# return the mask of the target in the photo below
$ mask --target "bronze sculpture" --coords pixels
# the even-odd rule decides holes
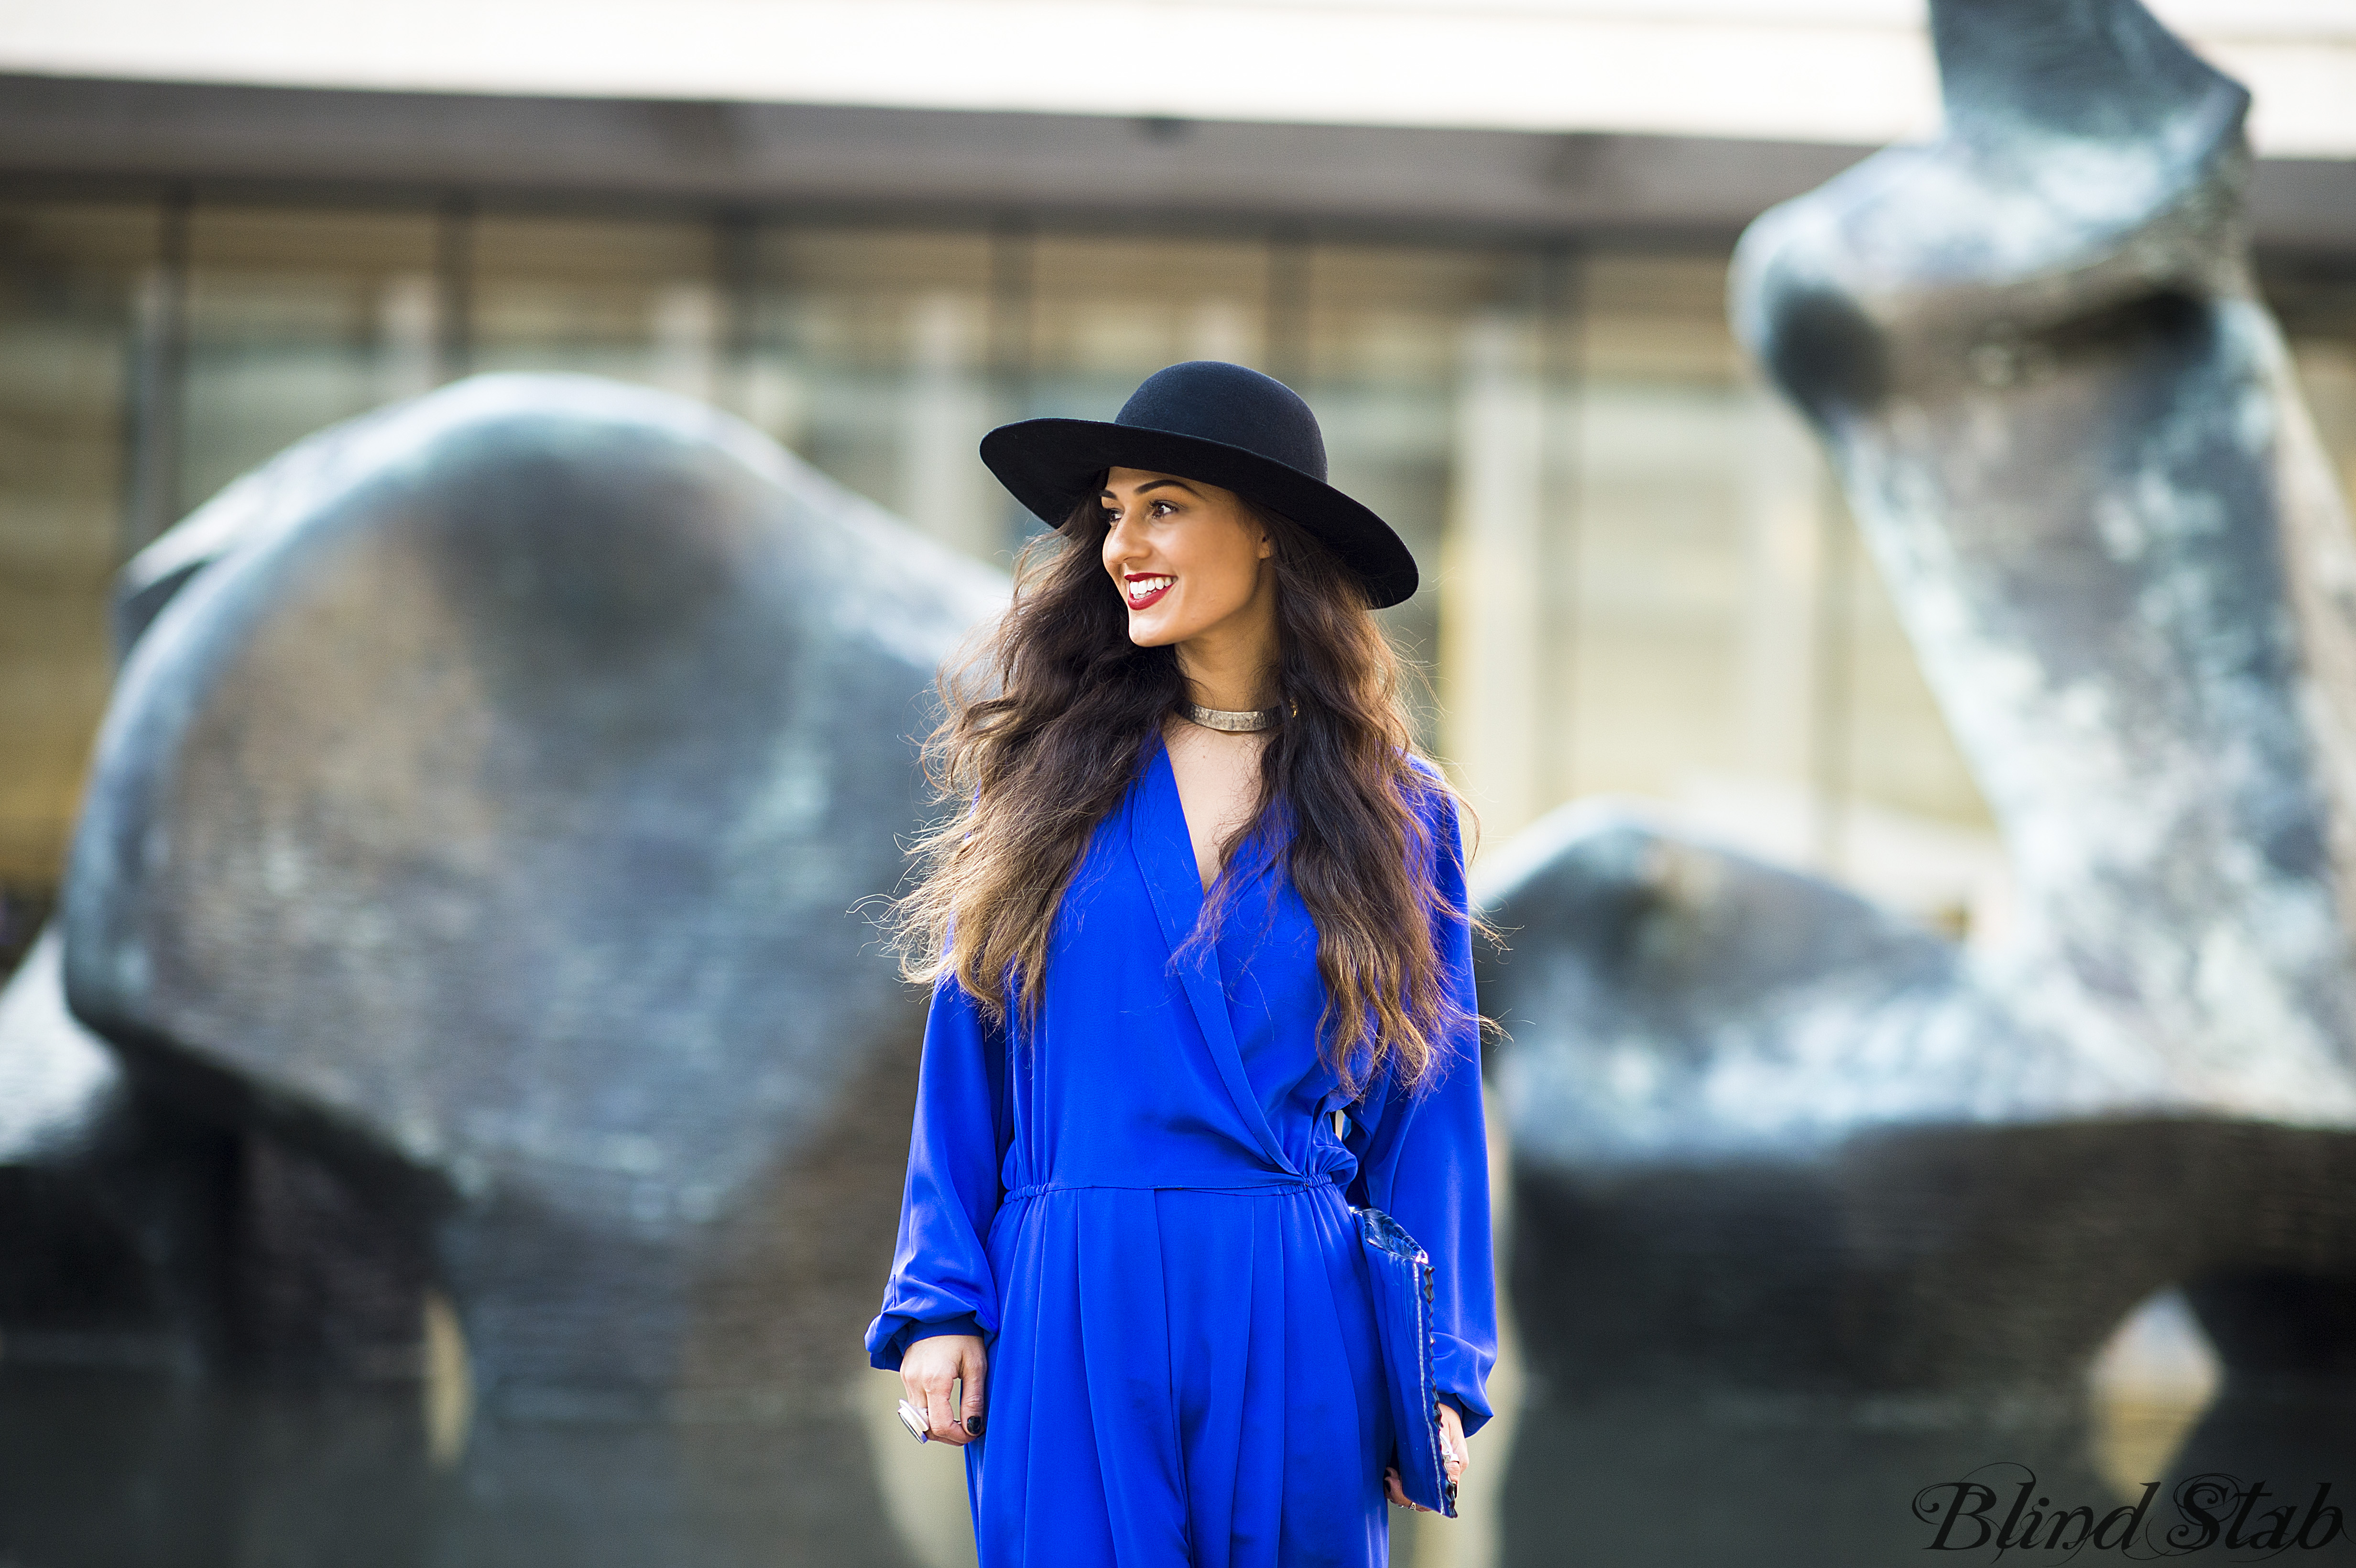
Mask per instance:
[[[2181,1285],[2226,1366],[2223,1392],[2177,1464],[2268,1478],[2297,1504],[2356,1457],[2340,1401],[2356,1307],[2356,971],[2351,940],[2356,772],[2356,546],[2251,272],[2242,208],[2246,97],[2128,0],[1933,0],[1947,129],[1929,145],[1891,148],[1758,220],[1739,249],[1731,293],[1737,330],[1826,439],[1926,672],[2005,831],[2021,885],[2017,935],[2001,949],[1965,951],[1822,882],[1590,807],[1541,826],[1489,882],[1489,913],[1521,934],[1483,990],[1516,1038],[1499,1061],[1516,1146],[1515,1288],[1534,1385],[1506,1499],[1509,1562],[1556,1562],[1548,1529],[1574,1477],[1601,1494],[1590,1562],[1881,1563],[1930,1543],[1917,1490],[1995,1462],[2034,1469],[2040,1495],[2111,1506],[2091,1457],[2087,1362],[2124,1314],[2156,1289]]]

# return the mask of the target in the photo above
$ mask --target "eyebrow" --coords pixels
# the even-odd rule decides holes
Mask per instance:
[[[1141,496],[1158,487],[1165,485],[1175,485],[1199,496],[1200,493],[1194,490],[1183,481],[1173,478],[1161,478],[1138,485],[1136,493]],[[1100,492],[1100,499],[1113,497],[1114,494],[1108,487]]]

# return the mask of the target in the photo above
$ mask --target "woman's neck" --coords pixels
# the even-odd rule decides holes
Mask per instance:
[[[1178,644],[1174,649],[1187,699],[1205,708],[1231,711],[1250,711],[1273,707],[1278,701],[1276,620],[1272,596],[1262,592],[1243,613],[1230,617]]]
[[[1266,658],[1206,657],[1190,643],[1178,648],[1178,659],[1186,699],[1205,708],[1231,711],[1250,711],[1274,706],[1278,700],[1272,661]]]

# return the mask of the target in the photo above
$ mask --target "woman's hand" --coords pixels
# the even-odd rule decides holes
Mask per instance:
[[[1462,1428],[1461,1415],[1453,1403],[1444,1399],[1438,1403],[1444,1471],[1449,1479],[1461,1483],[1469,1457],[1468,1442]],[[1434,1511],[1407,1499],[1403,1492],[1398,1470],[1395,1467],[1386,1468],[1386,1488],[1388,1499],[1394,1504],[1409,1508],[1417,1511]]]
[[[971,1335],[937,1335],[916,1341],[905,1353],[899,1370],[909,1402],[926,1413],[930,1439],[962,1446],[983,1431],[983,1391],[987,1362],[981,1338]],[[952,1384],[963,1383],[961,1403],[953,1394]]]

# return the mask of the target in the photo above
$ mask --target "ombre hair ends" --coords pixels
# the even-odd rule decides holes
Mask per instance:
[[[914,886],[893,903],[892,923],[905,977],[928,987],[952,973],[995,1021],[1034,1017],[1046,981],[1050,931],[1071,872],[1090,834],[1137,778],[1151,737],[1185,698],[1174,648],[1131,644],[1125,608],[1099,560],[1108,519],[1090,492],[1060,534],[1035,539],[1018,560],[1012,604],[978,648],[944,670],[939,686],[944,716],[925,747],[926,772],[947,815],[916,842]],[[1411,764],[1401,660],[1372,615],[1358,581],[1314,538],[1281,515],[1242,502],[1271,537],[1278,591],[1278,700],[1287,712],[1263,751],[1257,812],[1220,848],[1222,868],[1185,949],[1214,940],[1236,902],[1236,850],[1257,836],[1282,845],[1290,880],[1318,928],[1318,962],[1328,998],[1318,1048],[1347,1093],[1356,1096],[1389,1064],[1400,1084],[1418,1087],[1440,1066],[1451,1033],[1470,1020],[1445,990],[1432,922],[1448,909],[1433,878],[1434,849],[1417,806],[1458,809],[1452,791]]]

